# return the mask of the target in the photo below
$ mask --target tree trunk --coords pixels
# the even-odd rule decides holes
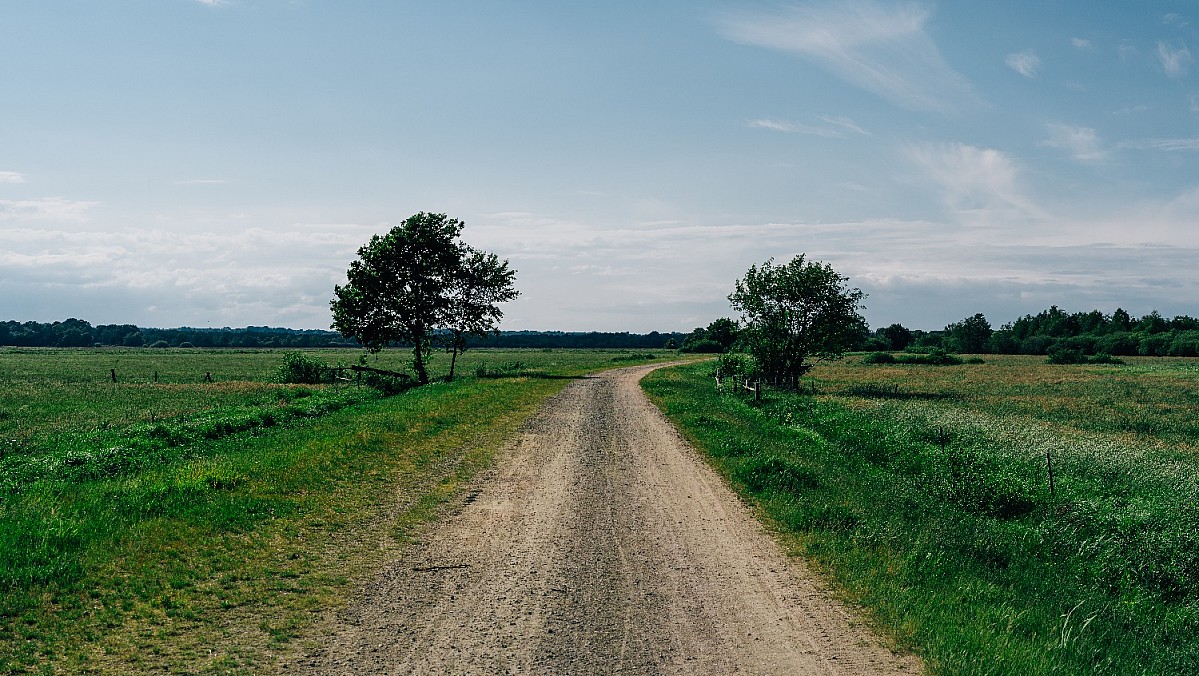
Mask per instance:
[[[423,345],[423,340],[417,340],[413,352],[414,356],[413,363],[413,368],[417,375],[417,380],[419,384],[427,384],[429,380],[428,374],[424,364]]]
[[[451,364],[448,377],[447,378],[447,382],[453,382],[455,374],[456,360],[459,353],[459,345],[460,337],[455,336],[452,346]]]

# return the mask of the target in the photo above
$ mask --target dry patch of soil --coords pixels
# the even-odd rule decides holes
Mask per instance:
[[[321,648],[281,666],[288,672],[337,673],[759,673],[792,674],[841,673],[885,674],[918,673],[921,665],[914,657],[893,655],[815,581],[802,563],[788,559],[739,500],[701,460],[641,392],[638,382],[652,367],[619,369],[574,382],[539,412],[458,514],[448,519],[365,586],[357,599],[335,619]]]

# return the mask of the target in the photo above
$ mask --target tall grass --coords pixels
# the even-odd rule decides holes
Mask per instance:
[[[818,370],[817,396],[770,392],[762,404],[716,393],[702,365],[657,372],[644,382],[649,393],[777,529],[793,551],[812,559],[900,645],[920,652],[933,672],[962,674],[1195,673],[1199,666],[1199,466],[1190,420],[1170,407],[1192,398],[1198,381],[1192,362],[1133,364],[1124,372],[1096,366],[1049,366],[1028,359],[998,357],[984,365],[892,368],[850,362]],[[1112,388],[1138,393],[1126,399],[1112,397]],[[1047,454],[1054,468],[1054,486],[1050,487]],[[1139,416],[1148,424],[1130,430]]]

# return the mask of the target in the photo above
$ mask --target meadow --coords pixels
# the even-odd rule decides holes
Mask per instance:
[[[0,349],[0,671],[259,671],[312,636],[322,616],[346,601],[355,580],[376,569],[439,514],[492,459],[539,404],[576,377],[596,369],[651,361],[654,355],[627,351],[539,350],[477,350],[464,354],[454,383],[438,382],[389,397],[356,381],[304,386],[277,382],[283,352],[259,350],[135,349],[7,349]],[[304,354],[332,365],[358,362],[360,350],[311,350]],[[410,356],[401,351],[386,351],[366,364],[379,369],[403,370]],[[448,357],[434,356],[433,376],[448,368]]]
[[[1043,357],[989,356],[981,363],[948,366],[868,364],[853,356],[815,368],[802,394],[768,390],[760,403],[735,390],[717,393],[710,363],[658,371],[644,380],[645,389],[759,513],[793,553],[807,557],[899,647],[920,653],[933,674],[1199,673],[1199,428],[1199,360],[1176,358],[1128,358],[1128,365],[1048,365]]]

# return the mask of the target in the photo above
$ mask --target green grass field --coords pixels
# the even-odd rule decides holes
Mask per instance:
[[[290,650],[324,613],[345,600],[355,579],[376,569],[485,466],[539,404],[577,375],[602,368],[644,362],[649,355],[615,351],[470,351],[461,359],[455,383],[437,383],[388,398],[355,384],[298,386],[271,382],[282,363],[282,352],[124,349],[30,350],[0,349],[0,671],[259,671]],[[378,368],[402,370],[410,356],[393,350],[368,361]],[[355,362],[359,351],[314,351],[307,353],[328,363]],[[434,376],[449,363],[440,354],[433,362]]]
[[[807,384],[817,393],[768,392],[760,404],[740,394],[717,394],[709,363],[658,371],[644,381],[647,391],[773,527],[792,552],[810,558],[896,642],[921,654],[932,672],[958,674],[1199,673],[1199,422],[1199,360],[1133,357],[1127,366],[1050,366],[1040,357],[987,356],[986,363],[944,367],[865,365],[858,356],[816,368]]]

